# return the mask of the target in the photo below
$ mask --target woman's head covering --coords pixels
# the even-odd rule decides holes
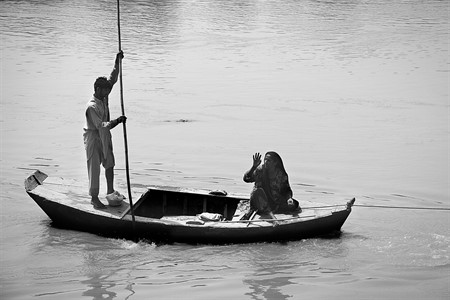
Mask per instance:
[[[286,201],[291,198],[293,194],[289,184],[288,175],[285,169],[281,157],[275,152],[271,151],[266,153],[264,158],[263,173],[263,179],[262,186],[268,198],[270,204],[273,210],[277,210],[278,207],[286,205]]]

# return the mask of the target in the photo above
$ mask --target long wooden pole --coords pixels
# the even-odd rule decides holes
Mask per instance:
[[[128,196],[131,214],[132,218],[133,234],[135,234],[135,219],[132,199],[130,182],[129,167],[128,150],[127,135],[126,126],[126,122],[123,122],[124,144],[125,152],[126,174],[128,192]],[[125,116],[125,112],[123,96],[123,90],[122,67],[122,59],[119,59],[119,69],[120,93],[121,103],[122,115]],[[118,34],[119,52],[122,51],[121,44],[120,16],[120,5],[119,0],[117,0],[117,14],[118,30]]]

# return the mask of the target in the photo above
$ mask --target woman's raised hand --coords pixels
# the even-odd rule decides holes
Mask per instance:
[[[253,156],[253,168],[254,168],[258,167],[261,163],[261,154],[259,153],[255,153]]]

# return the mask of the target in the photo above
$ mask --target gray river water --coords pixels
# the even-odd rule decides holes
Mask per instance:
[[[393,206],[449,208],[449,1],[421,1],[351,0],[341,1],[209,0],[121,1],[121,25],[124,93],[132,186],[166,185],[196,188],[224,189],[230,192],[250,193],[252,186],[241,181],[243,173],[251,166],[253,153],[275,150],[282,156],[296,199],[334,204],[356,197],[358,204]],[[312,239],[284,244],[258,244],[221,246],[157,245],[106,238],[52,227],[48,218],[24,191],[22,182],[35,168],[52,175],[87,182],[82,133],[85,105],[91,97],[95,78],[110,73],[118,47],[116,1],[0,1],[1,63],[1,173],[0,298],[5,299],[225,299],[448,299],[450,274],[450,215],[448,210],[414,210],[355,207],[337,239]],[[122,128],[112,130],[116,159],[116,187],[125,194],[126,188]],[[111,116],[120,116],[119,86],[110,95]]]

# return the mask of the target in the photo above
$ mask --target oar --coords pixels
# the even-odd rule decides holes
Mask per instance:
[[[126,122],[122,122],[123,126],[124,140],[125,155],[126,171],[126,175],[128,192],[128,196],[130,208],[132,219],[133,235],[135,235],[136,229],[134,212],[132,199],[130,182],[129,167],[128,150],[127,135],[126,126]],[[125,116],[125,112],[123,96],[123,90],[122,67],[122,59],[119,59],[119,67],[120,89],[121,107],[122,111],[122,115]],[[120,19],[120,7],[119,0],[117,0],[117,12],[118,32],[118,36],[119,52],[122,51],[121,46],[121,42]]]

